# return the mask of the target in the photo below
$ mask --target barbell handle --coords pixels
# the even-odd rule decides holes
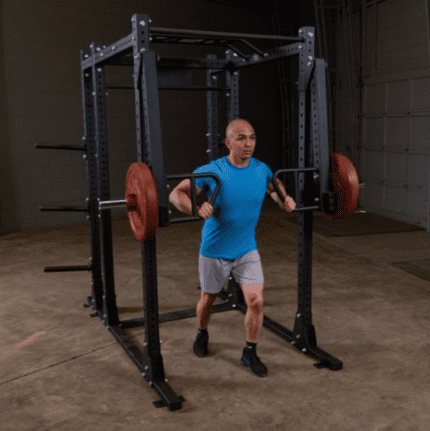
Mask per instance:
[[[217,185],[208,202],[213,208],[213,204],[219,192],[221,184],[218,177],[214,174],[210,173],[206,173],[208,174],[204,176],[209,176],[215,179]],[[198,209],[200,208],[196,208],[197,212],[197,217],[200,219],[204,219],[204,218],[198,215]],[[203,175],[199,174],[197,174],[201,176]]]
[[[127,200],[113,200],[111,201],[99,201],[99,210],[104,210],[120,208],[127,206]],[[214,174],[210,173],[203,173],[201,174],[192,174],[198,177],[211,177],[215,179],[217,185],[214,191],[209,200],[209,202],[213,207],[213,202],[214,202],[219,192],[221,184],[218,177]],[[200,216],[197,217],[201,218]]]
[[[297,174],[299,173],[311,171],[316,172],[318,172],[318,168],[300,168],[298,169],[282,169],[275,172],[271,181],[274,188],[276,192],[282,203],[285,203],[286,198],[283,194],[280,188],[277,183],[277,178],[279,174],[284,173],[290,173],[294,172],[296,175],[296,192],[298,191],[297,182]]]

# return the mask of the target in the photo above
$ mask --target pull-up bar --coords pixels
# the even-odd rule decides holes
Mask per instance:
[[[158,40],[165,36],[166,38],[171,37],[179,38],[183,36],[188,37],[193,39],[196,38],[206,39],[229,40],[254,39],[259,40],[286,41],[304,42],[306,39],[299,37],[291,37],[271,35],[252,34],[230,33],[203,31],[190,30],[174,29],[158,28],[150,27],[150,35],[153,39],[155,35],[156,40],[152,40],[153,43],[162,42],[162,40]]]
[[[176,90],[197,91],[222,91],[227,92],[231,91],[231,89],[227,87],[211,87],[207,86],[197,87],[176,87],[171,86],[167,87],[158,87],[159,90]],[[106,89],[135,89],[135,87],[133,86],[121,86],[117,85],[119,86],[106,86]]]

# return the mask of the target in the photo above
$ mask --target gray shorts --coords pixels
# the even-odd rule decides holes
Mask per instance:
[[[259,284],[264,283],[263,273],[260,256],[258,250],[254,250],[235,260],[230,260],[214,258],[208,258],[199,254],[199,277],[201,290],[209,294],[218,294],[222,290],[232,271],[236,282],[240,284]]]

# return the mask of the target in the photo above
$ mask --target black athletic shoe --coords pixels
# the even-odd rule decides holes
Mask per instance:
[[[257,376],[261,377],[265,377],[267,374],[267,368],[260,360],[258,356],[254,353],[249,353],[249,349],[244,348],[243,354],[241,360],[240,358],[239,364],[246,367],[250,367],[251,372]]]
[[[208,341],[209,337],[207,331],[206,333],[202,333],[198,332],[196,339],[193,346],[193,350],[197,357],[204,357],[208,355]]]

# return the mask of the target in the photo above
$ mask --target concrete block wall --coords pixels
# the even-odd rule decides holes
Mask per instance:
[[[149,14],[154,27],[272,34],[271,20],[252,12],[242,11],[236,7],[206,1],[128,0],[83,1],[79,0],[2,0],[0,4],[0,137],[0,235],[23,230],[59,226],[85,221],[82,213],[39,212],[39,206],[60,205],[83,205],[86,197],[85,165],[80,152],[35,149],[35,143],[46,143],[52,145],[80,145],[83,133],[80,69],[80,50],[88,48],[91,42],[100,42],[107,46],[131,32],[131,16],[135,13]],[[197,167],[206,164],[206,107],[205,94],[175,93],[160,96],[166,170],[168,174],[191,172]],[[266,65],[241,73],[241,116],[251,119],[257,132],[260,145],[255,156],[277,170],[280,147],[280,104],[276,65]],[[110,90],[107,104],[111,194],[113,199],[120,199],[124,197],[125,176],[128,166],[136,160],[136,153],[133,92]],[[220,48],[209,50],[205,47],[170,45],[152,45],[161,55],[183,57],[203,57],[211,53],[223,58],[224,50]],[[106,83],[125,85],[132,84],[132,69],[106,67]],[[222,105],[220,101],[220,139],[224,138],[224,130]],[[123,210],[116,210],[116,214],[124,214]]]

